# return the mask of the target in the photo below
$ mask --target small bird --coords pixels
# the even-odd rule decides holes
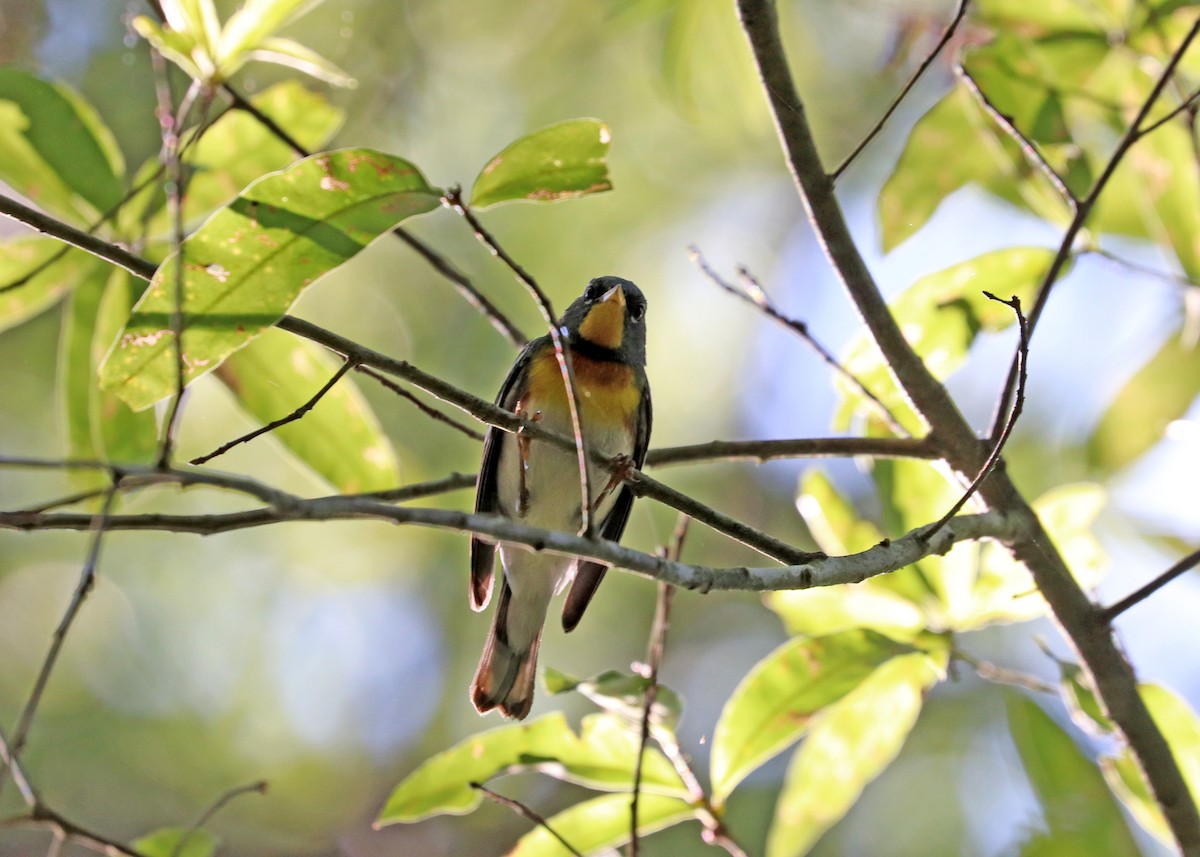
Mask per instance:
[[[486,607],[492,593],[494,554],[498,546],[503,570],[496,612],[471,688],[471,701],[480,714],[497,707],[506,717],[524,719],[532,704],[538,648],[551,597],[572,583],[562,614],[564,631],[574,630],[607,570],[606,564],[534,551],[529,546],[501,541],[497,545],[475,536],[470,544],[471,604],[476,612]],[[613,275],[591,279],[581,297],[569,306],[558,323],[571,356],[582,434],[588,447],[612,458],[622,457],[641,468],[648,447],[652,418],[650,393],[645,372],[645,298],[634,283]],[[490,427],[485,436],[475,506],[477,513],[496,513],[531,526],[574,532],[581,528],[581,491],[577,454],[552,444]],[[550,335],[531,341],[519,355],[497,395],[496,404],[560,434],[573,437],[569,400]],[[588,462],[592,528],[598,536],[615,541],[623,534],[633,501],[632,491],[604,467]]]

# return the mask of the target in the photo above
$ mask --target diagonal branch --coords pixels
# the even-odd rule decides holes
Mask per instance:
[[[877,135],[949,42],[965,17],[970,0],[958,0],[956,12],[937,43],[911,76],[899,93],[893,100],[881,117],[857,146],[831,173],[831,177],[836,181]]]

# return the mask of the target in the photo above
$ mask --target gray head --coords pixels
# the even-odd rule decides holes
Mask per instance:
[[[563,314],[559,324],[567,329],[571,347],[586,355],[619,360],[637,366],[645,366],[646,333],[645,326],[646,300],[639,288],[631,281],[615,276],[601,276],[590,281],[581,296],[572,303]]]

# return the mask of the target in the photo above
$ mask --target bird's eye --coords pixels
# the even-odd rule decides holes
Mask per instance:
[[[587,286],[584,293],[584,298],[589,301],[593,301],[600,297],[605,291],[604,286],[597,280],[593,280]]]
[[[646,313],[646,304],[640,301],[630,302],[629,310],[629,314],[632,320],[636,321],[640,321]]]

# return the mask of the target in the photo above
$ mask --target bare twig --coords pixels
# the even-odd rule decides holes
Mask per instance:
[[[451,187],[443,198],[443,203],[460,215],[471,227],[479,241],[511,270],[515,277],[531,294],[547,325],[566,391],[566,396],[575,443],[581,498],[581,534],[592,535],[592,495],[579,398],[570,349],[564,338],[565,329],[560,329],[548,298],[532,276],[506,252],[486,229],[463,200],[460,187]]]
[[[46,828],[65,840],[76,843],[92,851],[111,857],[146,857],[143,853],[73,822],[69,820],[56,811],[44,805],[40,805],[26,815],[13,817],[0,822],[0,829],[20,827]]]
[[[826,347],[811,334],[806,322],[788,317],[781,313],[751,273],[744,267],[739,268],[739,274],[748,285],[747,289],[739,289],[728,282],[712,269],[698,249],[694,245],[689,248],[689,258],[714,285],[756,308],[770,319],[798,336],[817,353],[828,366],[841,376],[861,395],[874,406],[877,413],[896,435],[903,437],[910,436],[888,407],[873,393]]]
[[[983,679],[1036,692],[1058,696],[1059,692],[1057,686],[1034,675],[1003,667],[975,657],[969,653],[957,648],[953,650],[953,657],[967,664]]]
[[[839,457],[864,456],[882,458],[938,459],[940,455],[937,445],[932,438],[828,437],[819,438],[736,441],[717,440],[699,444],[651,449],[645,461],[647,467],[660,467],[684,464],[731,461],[752,461],[760,464],[774,460],[798,458]]]
[[[513,345],[519,348],[525,344],[527,339],[517,326],[474,286],[470,279],[444,257],[402,227],[398,226],[392,229],[392,234],[418,253],[431,267],[453,284],[467,303],[483,314],[492,326]],[[312,153],[269,116],[263,112],[226,82],[221,87],[236,108],[248,113],[299,156],[306,157]]]
[[[20,511],[34,513],[46,512],[73,505],[103,496],[107,493],[107,488],[93,489],[76,492],[53,500],[44,502],[34,506],[26,507]]]
[[[1015,124],[1011,116],[1000,111],[981,89],[965,67],[960,64],[956,68],[957,73],[968,89],[1002,130],[1018,145],[1028,163],[1041,172],[1073,211],[1078,207],[1079,201],[1056,170],[1045,158],[1037,147]]]
[[[898,94],[893,100],[880,118],[854,150],[830,174],[834,180],[838,179],[881,130],[893,114],[951,39],[965,16],[970,0],[959,0],[955,14],[947,26],[938,42],[918,67]]]
[[[192,459],[189,464],[202,465],[238,446],[285,425],[300,419],[308,413],[336,384],[347,373],[357,365],[352,359],[346,359],[330,379],[307,401],[291,413],[230,441],[222,445],[208,454]]]
[[[631,821],[628,857],[638,857],[638,816],[642,777],[643,760],[650,735],[651,715],[658,691],[658,676],[665,650],[665,640],[668,629],[673,588],[666,583],[658,583],[656,605],[649,641],[647,647],[646,674],[647,684],[644,696],[640,732],[639,750],[635,766],[632,796],[630,808]],[[669,546],[661,552],[664,558],[679,562],[690,519],[680,515]]]
[[[1200,288],[1200,284],[1183,275],[1177,274],[1141,264],[1125,258],[1098,246],[1087,247],[1083,252],[1100,257],[1121,268],[1153,278],[1169,284],[1189,288]]]
[[[26,775],[20,762],[13,754],[8,739],[2,730],[0,730],[0,762],[7,767],[24,801],[31,809],[40,805],[40,796]]]
[[[357,370],[361,373],[371,377],[387,389],[408,401],[429,417],[453,428],[457,431],[477,441],[483,441],[483,434],[456,420],[442,412],[428,405],[413,394],[379,372],[369,367],[357,366]]]
[[[1010,413],[998,437],[993,443],[989,454],[983,465],[964,493],[939,521],[926,533],[931,536],[958,513],[1000,461],[1001,453],[1023,409],[1027,378],[1028,342],[1029,332],[1026,320],[1022,312],[1019,298],[1015,295],[1009,300],[1004,300],[985,290],[983,294],[989,299],[1010,307],[1016,316],[1019,330],[1019,339],[1012,363],[1017,373],[1018,382]]]
[[[268,788],[268,784],[264,779],[231,789],[221,795],[201,813],[177,841],[171,853],[171,857],[178,857],[185,852],[185,848],[189,840],[202,828],[222,809],[233,800],[241,796],[252,793],[265,794]]]
[[[1144,586],[1112,605],[1102,610],[1101,617],[1105,622],[1110,623],[1117,617],[1132,607],[1148,598],[1164,586],[1196,566],[1200,564],[1200,549],[1186,556],[1173,565],[1166,571]]]
[[[83,603],[93,586],[103,537],[117,492],[117,484],[115,480],[107,492],[101,510],[97,515],[89,516],[86,528],[94,532],[88,554],[81,571],[79,581],[66,610],[53,634],[51,643],[7,746],[6,758],[0,768],[0,777],[11,762],[16,762],[24,746],[45,690],[62,648],[65,638]]]
[[[1174,75],[1175,70],[1200,30],[1200,19],[1197,19],[1167,62],[1136,115],[1117,144],[1103,170],[1095,180],[1087,196],[1077,204],[1074,216],[1064,233],[1054,260],[1043,279],[1028,315],[1029,332],[1031,337],[1047,303],[1053,287],[1065,268],[1075,242],[1100,196],[1128,151],[1143,137],[1160,124],[1156,122],[1152,126],[1142,127],[1158,99]],[[1006,417],[1017,381],[1015,369],[1010,372],[993,420],[991,435],[996,437]],[[1200,819],[1196,825],[1197,849],[1200,853]]]
[[[576,857],[583,857],[583,855],[549,824],[545,818],[520,802],[494,792],[481,783],[472,781],[469,785],[500,805],[510,809],[520,816],[544,829],[552,836],[568,851]]]

